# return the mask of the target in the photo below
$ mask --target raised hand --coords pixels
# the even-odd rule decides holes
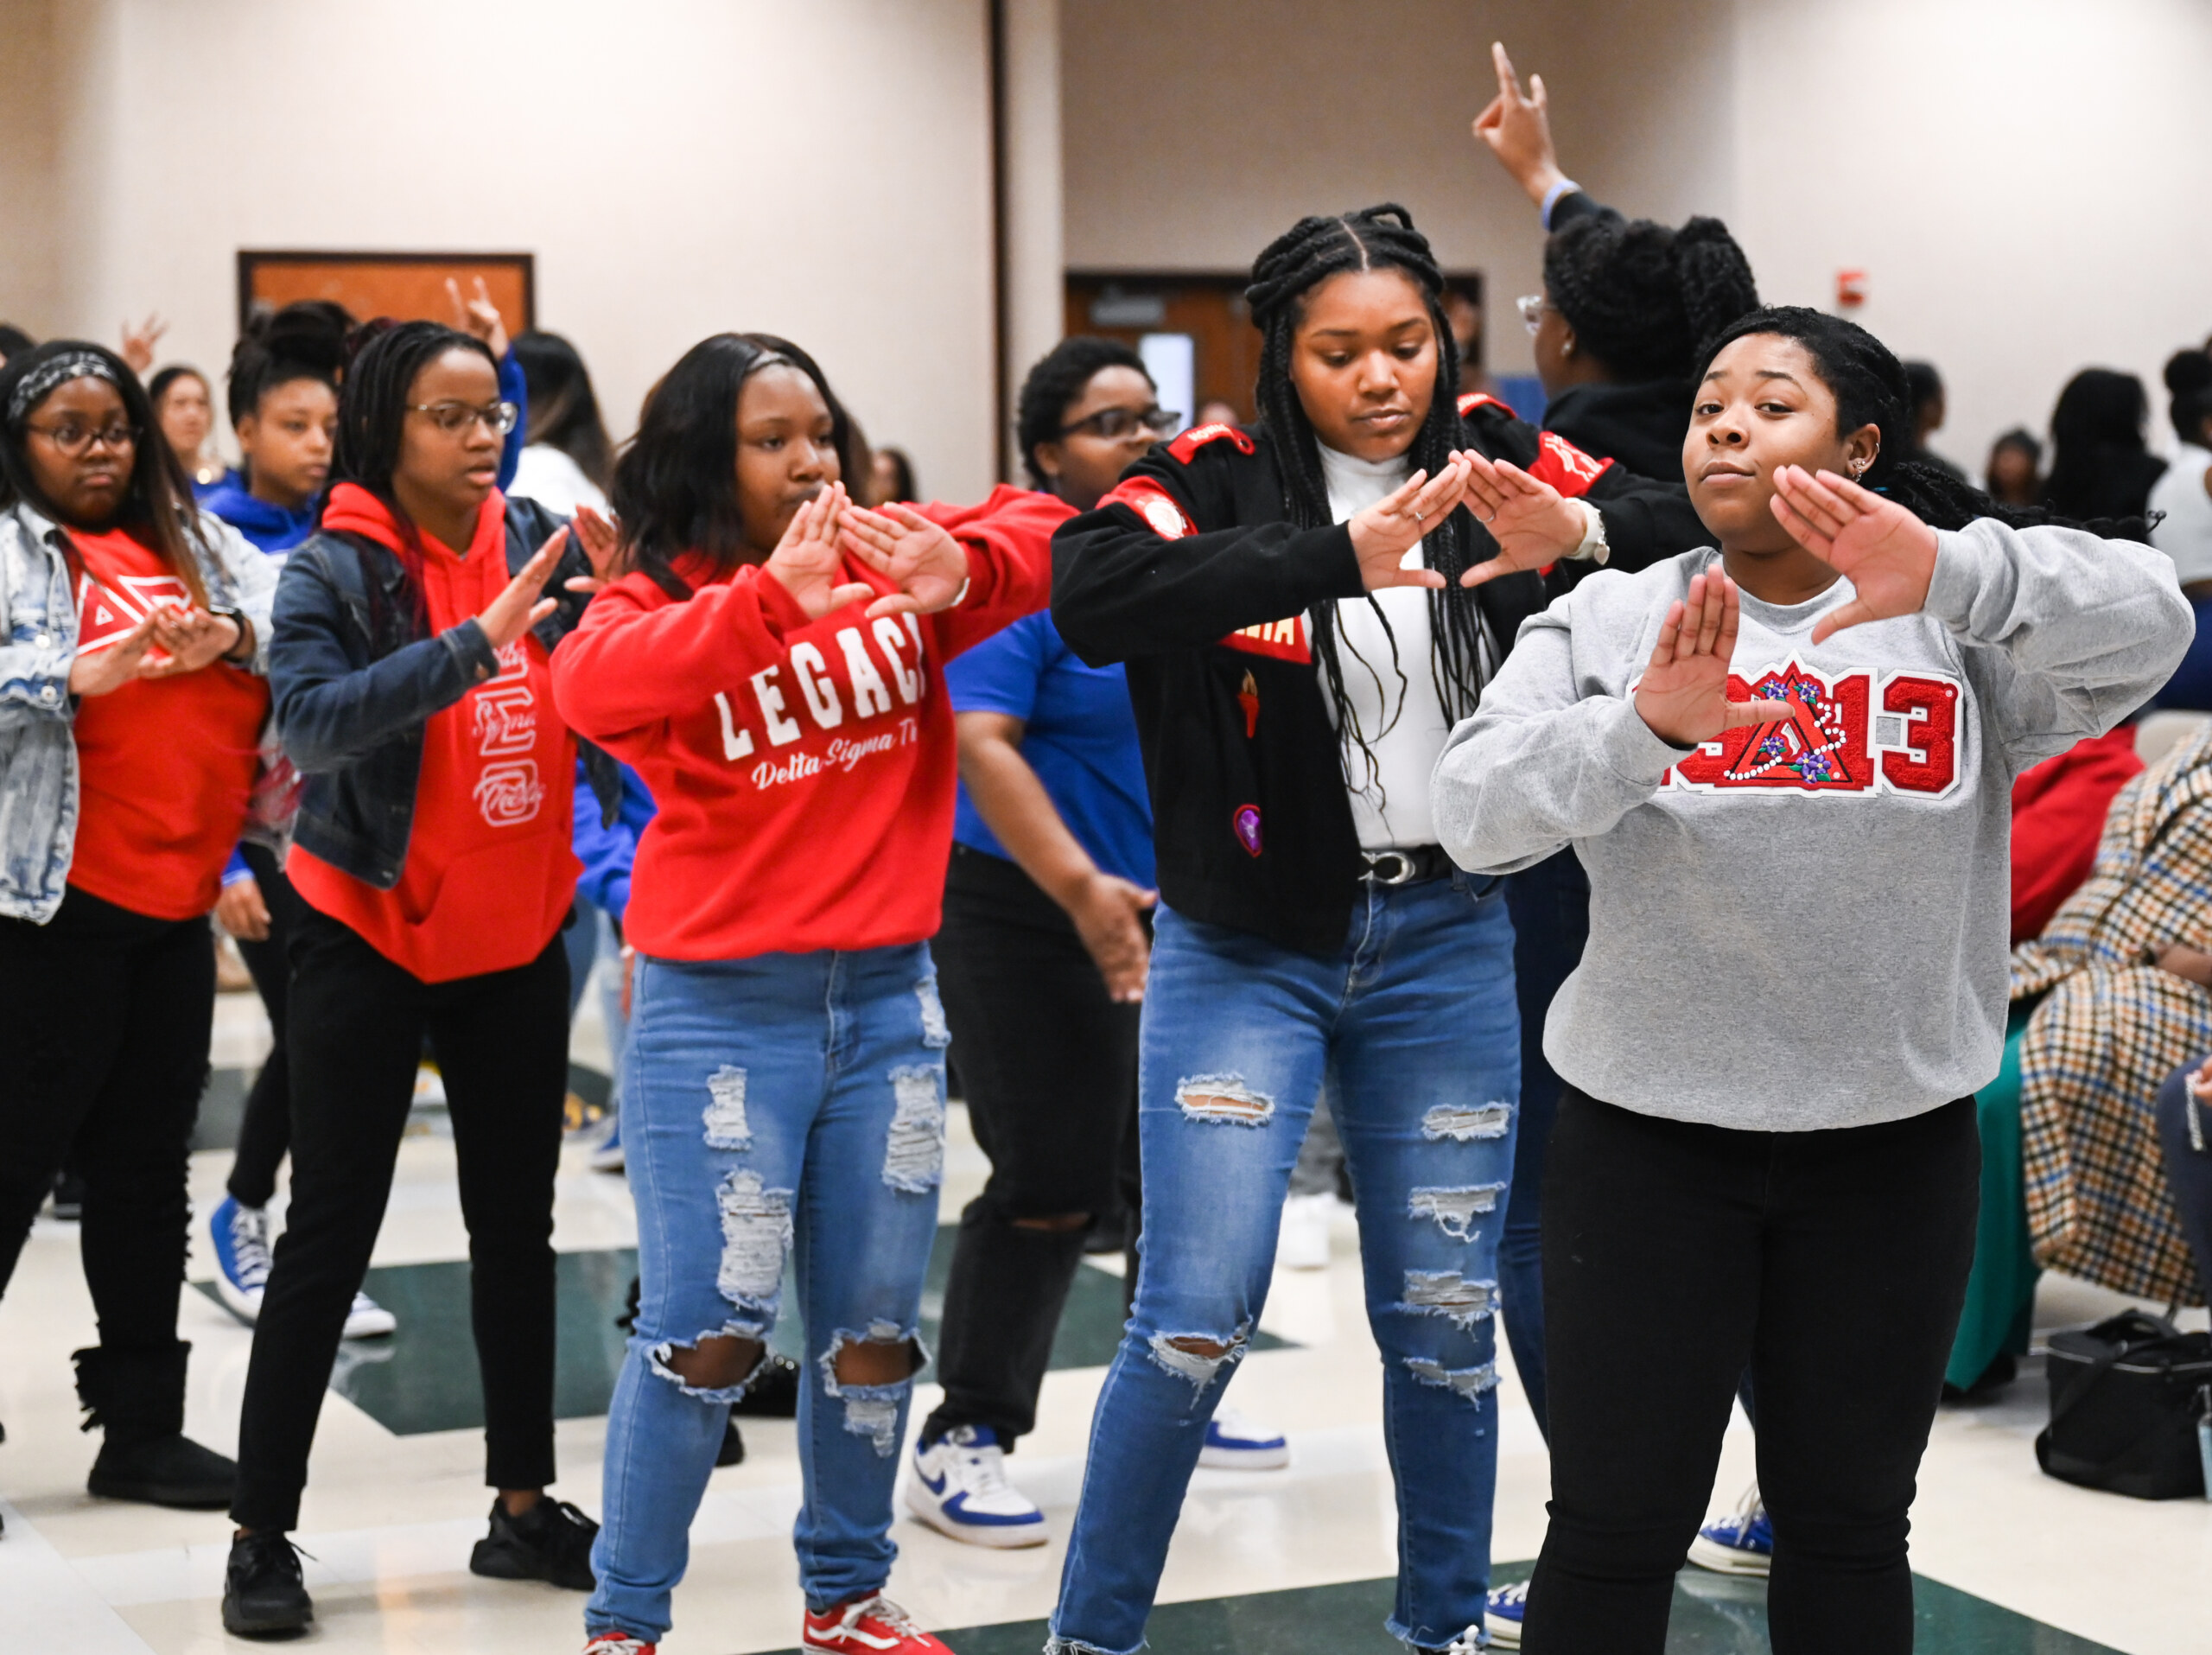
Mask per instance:
[[[155,646],[164,654],[162,659],[150,659],[142,668],[140,676],[151,678],[175,677],[198,671],[238,651],[247,640],[243,622],[183,604],[164,604],[151,613]]]
[[[491,298],[485,280],[480,276],[474,279],[474,295],[465,299],[456,279],[448,276],[444,282],[453,309],[454,328],[483,341],[496,360],[505,360],[510,341],[501,315]]]
[[[846,553],[898,584],[899,591],[877,598],[865,612],[868,618],[904,612],[927,614],[948,608],[958,600],[969,579],[967,553],[957,539],[907,504],[888,504],[880,512],[853,505],[845,513],[840,543]]]
[[[1786,722],[1798,723],[1799,703],[1764,699],[1739,703],[1727,700],[1727,679],[1739,626],[1739,601],[1737,585],[1717,570],[1693,576],[1685,598],[1671,603],[1635,694],[1636,710],[1656,735],[1675,747],[1689,748],[1713,739],[1727,729]]]
[[[168,330],[168,324],[156,313],[149,314],[144,321],[135,327],[126,319],[121,326],[122,342],[119,353],[133,372],[143,379],[154,363],[156,347]]]
[[[1464,456],[1455,455],[1433,479],[1420,469],[1390,495],[1356,513],[1347,524],[1365,587],[1370,591],[1400,586],[1443,587],[1446,582],[1442,574],[1423,567],[1402,568],[1405,555],[1433,527],[1439,526],[1464,498],[1467,469]]]
[[[128,632],[118,637],[114,642],[91,652],[79,654],[72,664],[68,679],[69,693],[80,697],[96,697],[111,692],[146,674],[148,652],[154,647],[157,612],[147,615]]]
[[[1584,538],[1587,523],[1581,509],[1560,495],[1555,488],[1506,461],[1494,461],[1471,450],[1454,457],[1465,460],[1467,471],[1466,504],[1499,544],[1498,555],[1465,571],[1460,583],[1473,588],[1505,574],[1541,568],[1574,550]]]
[[[1489,147],[1503,166],[1539,207],[1554,185],[1563,181],[1548,127],[1548,97],[1541,75],[1531,75],[1526,94],[1502,42],[1494,42],[1491,50],[1498,86],[1497,94],[1472,123],[1473,136]]]
[[[832,484],[799,507],[763,569],[785,588],[810,620],[817,619],[849,604],[874,597],[874,589],[862,582],[841,582],[844,571],[839,541],[842,518],[855,509],[842,482]]]
[[[543,589],[559,562],[567,544],[569,530],[565,526],[551,536],[512,577],[505,588],[475,618],[494,651],[504,648],[553,613],[557,606],[556,599],[540,597]]]
[[[1095,871],[1067,906],[1080,938],[1104,979],[1110,998],[1117,1003],[1138,1003],[1142,1000],[1148,969],[1150,944],[1139,916],[1157,904],[1157,893],[1114,875]]]
[[[594,595],[620,573],[620,542],[619,532],[611,518],[588,504],[579,506],[571,524],[593,572],[589,575],[571,577],[563,583],[566,590]]]
[[[1855,598],[1821,618],[1813,630],[1812,641],[1817,645],[1844,628],[1870,621],[1917,613],[1924,607],[1934,572],[1938,544],[1936,532],[1904,507],[1826,469],[1815,475],[1800,467],[1786,466],[1775,472],[1774,516],[1796,541],[1852,582]]]

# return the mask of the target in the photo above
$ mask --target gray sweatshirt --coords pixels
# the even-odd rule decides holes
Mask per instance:
[[[1847,628],[1815,647],[1813,624],[1853,594],[1842,578],[1814,600],[1783,608],[1744,595],[1729,699],[1789,696],[1801,714],[1684,750],[1659,739],[1630,699],[1667,608],[1719,553],[1695,551],[1634,575],[1600,571],[1527,623],[1477,713],[1457,725],[1433,777],[1432,806],[1441,843],[1466,869],[1499,873],[1525,868],[1572,842],[1592,883],[1589,944],[1550,1009],[1543,1050],[1558,1073],[1588,1095],[1642,1113],[1746,1130],[1815,1130],[1902,1119],[1976,1091],[1998,1073],[2007,1000],[2010,787],[2019,771],[2120,722],[2164,683],[2190,643],[2194,621],[2167,559],[2147,547],[2045,526],[2016,532],[1988,519],[1941,535],[1930,592],[1921,614]]]

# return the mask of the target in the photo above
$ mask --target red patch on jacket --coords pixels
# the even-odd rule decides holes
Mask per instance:
[[[1539,453],[1527,469],[1530,475],[1549,485],[1565,498],[1578,498],[1585,493],[1614,461],[1594,458],[1552,431],[1540,433]]]
[[[1249,455],[1255,452],[1255,444],[1251,437],[1234,425],[1223,423],[1216,423],[1192,428],[1183,432],[1168,444],[1168,452],[1179,462],[1188,464],[1198,449],[1213,441],[1228,439],[1239,452]]]
[[[1459,413],[1463,419],[1478,409],[1487,404],[1504,409],[1510,414],[1513,413],[1511,408],[1498,398],[1482,392],[1469,392],[1459,396],[1457,404]]]
[[[1271,659],[1305,664],[1312,660],[1306,617],[1303,613],[1243,628],[1217,640],[1222,646]]]
[[[1160,537],[1170,540],[1195,535],[1197,532],[1181,506],[1166,489],[1148,479],[1140,477],[1125,480],[1101,499],[1100,506],[1120,504],[1130,507]]]

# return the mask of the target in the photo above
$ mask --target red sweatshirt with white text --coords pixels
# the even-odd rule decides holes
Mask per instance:
[[[970,584],[962,603],[932,615],[866,618],[859,602],[811,621],[780,582],[755,565],[705,579],[704,565],[677,567],[695,594],[680,602],[638,573],[603,589],[553,658],[555,701],[567,723],[636,768],[659,808],[639,841],[625,939],[651,957],[702,961],[827,949],[847,951],[921,942],[936,933],[952,827],[957,768],[954,718],[941,676],[944,662],[1050,600],[1052,530],[1072,512],[1053,496],[1001,486],[975,507],[932,503],[916,509],[952,532],[967,551]],[[896,589],[872,570],[849,562],[840,579]]]

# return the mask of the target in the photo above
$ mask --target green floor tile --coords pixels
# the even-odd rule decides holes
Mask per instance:
[[[1153,1655],[1402,1655],[1402,1647],[1382,1630],[1394,1601],[1394,1582],[1385,1579],[1159,1606],[1146,1633]],[[1916,1578],[1916,1655],[2114,1655],[2114,1652],[1925,1578]],[[1678,1581],[1667,1647],[1669,1655],[1768,1655],[1764,1584],[1687,1569]],[[938,1634],[958,1655],[1039,1655],[1046,1638],[1046,1622],[1039,1620],[949,1630]],[[1529,1564],[1499,1566],[1499,1581],[1525,1578]]]
[[[470,1326],[468,1265],[456,1262],[372,1269],[365,1289],[397,1315],[400,1329],[387,1339],[346,1341],[334,1368],[331,1386],[397,1435],[480,1428],[484,1412]],[[613,1323],[624,1309],[637,1256],[627,1249],[558,1254],[555,1413],[563,1418],[604,1416],[623,1357],[624,1334]],[[1120,1280],[1087,1266],[1077,1273],[1049,1363],[1054,1369],[1103,1365],[1112,1358],[1122,1326]],[[956,1229],[943,1225],[936,1233],[923,1299],[921,1331],[925,1345],[936,1344]],[[795,1312],[784,1317],[770,1343],[775,1349],[795,1357],[804,1349],[793,1284],[786,1279],[785,1303]],[[1254,1340],[1255,1349],[1280,1348],[1285,1342],[1264,1333]]]

